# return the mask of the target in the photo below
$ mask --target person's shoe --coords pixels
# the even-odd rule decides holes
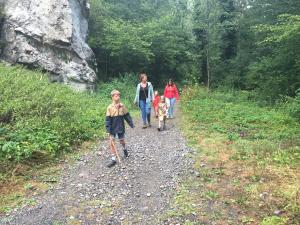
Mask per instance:
[[[150,124],[149,122],[148,127],[151,127],[151,123]]]
[[[161,131],[161,128],[157,128],[158,131]]]
[[[128,151],[129,150],[125,149],[123,151],[125,158],[128,158],[129,154],[128,155]]]
[[[110,168],[116,165],[118,163],[114,160],[113,160],[106,166],[109,168]]]
[[[143,124],[143,127],[141,128],[146,129],[147,128],[147,124]]]

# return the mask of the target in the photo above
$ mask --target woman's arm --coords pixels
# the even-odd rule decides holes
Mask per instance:
[[[135,104],[138,104],[138,100],[139,90],[140,87],[138,86],[141,84],[138,84],[136,89],[136,93],[134,101]]]
[[[179,93],[176,85],[174,83],[175,89],[175,96],[178,101],[180,97],[179,98]]]

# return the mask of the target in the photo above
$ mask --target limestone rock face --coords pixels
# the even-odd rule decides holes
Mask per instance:
[[[49,73],[50,80],[62,82],[67,84],[78,90],[86,90],[93,89],[96,79],[95,71],[89,66],[95,64],[94,55],[87,43],[88,26],[89,6],[86,0],[0,0],[3,6],[4,18],[1,25],[1,41],[2,45],[1,56],[2,59],[11,63],[18,63],[26,65],[32,68],[41,68]]]

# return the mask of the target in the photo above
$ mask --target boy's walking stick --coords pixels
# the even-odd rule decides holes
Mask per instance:
[[[113,139],[111,135],[109,135],[110,139],[111,145],[116,155],[118,162],[121,163],[121,161],[117,150]]]

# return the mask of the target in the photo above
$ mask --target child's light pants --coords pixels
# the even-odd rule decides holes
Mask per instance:
[[[158,126],[158,128],[161,128],[163,124],[163,127],[165,127],[165,116],[159,116],[159,120],[157,121],[159,121]]]

